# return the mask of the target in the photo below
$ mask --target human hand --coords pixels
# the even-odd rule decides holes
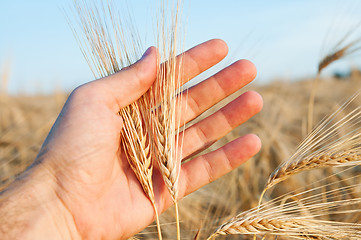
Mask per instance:
[[[156,48],[150,48],[142,59],[130,67],[108,77],[91,82],[79,87],[72,92],[42,147],[33,167],[29,170],[27,175],[31,176],[46,172],[42,185],[47,182],[49,193],[41,195],[52,198],[53,203],[47,207],[51,219],[60,218],[65,221],[54,225],[58,233],[67,232],[72,238],[117,239],[130,237],[148,226],[155,218],[154,210],[151,203],[147,197],[129,165],[120,143],[120,132],[123,126],[122,119],[118,114],[120,108],[124,107],[136,100],[149,89],[156,77],[157,65]],[[258,152],[260,148],[260,141],[255,135],[247,135],[237,139],[214,151],[197,157],[182,165],[179,178],[179,197],[181,198],[225,174],[235,168]],[[187,157],[205,148],[260,111],[262,104],[262,98],[255,92],[246,92],[232,102],[208,117],[186,129],[184,136],[183,155]],[[254,65],[245,60],[240,60],[201,83],[189,89],[185,111],[181,118],[184,123],[188,122],[222,99],[243,87],[255,78],[256,72]],[[183,60],[183,66],[186,71],[180,80],[184,83],[217,63],[225,57],[228,50],[226,44],[220,40],[211,40],[186,51]],[[159,172],[155,169],[153,180],[157,208],[161,213],[172,204],[172,200]],[[51,206],[56,206],[57,210],[53,211]],[[42,198],[40,202],[47,201]]]

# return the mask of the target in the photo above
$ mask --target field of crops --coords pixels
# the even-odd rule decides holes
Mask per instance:
[[[226,176],[190,195],[180,202],[180,213],[182,236],[189,239],[195,236],[199,229],[200,239],[207,237],[223,222],[243,211],[256,207],[260,196],[270,174],[281,162],[290,158],[295,151],[297,146],[307,134],[307,114],[309,97],[313,79],[306,79],[302,81],[293,82],[277,81],[262,86],[254,84],[241,92],[251,89],[257,91],[264,97],[264,107],[261,113],[257,115],[245,124],[237,128],[210,148],[214,150],[237,137],[247,133],[255,133],[262,139],[262,148],[259,154]],[[3,93],[0,97],[0,174],[1,188],[5,187],[21,172],[31,164],[67,97],[67,93],[58,92],[50,95],[20,96],[14,96]],[[315,101],[315,123],[337,110],[343,102],[361,88],[361,78],[356,70],[350,77],[339,79],[330,78],[322,79],[319,83]],[[330,166],[322,169],[307,171],[289,178],[268,191],[264,198],[264,202],[284,194],[299,192],[308,185],[340,171]],[[173,210],[161,215],[162,230],[165,239],[174,237],[175,227]],[[351,171],[335,175],[330,181],[342,182],[346,179],[360,174],[360,169],[356,167]],[[156,228],[150,226],[140,234],[139,238],[151,239],[157,237]],[[337,220],[360,223],[359,211],[343,215],[344,219]],[[361,104],[361,99],[357,97],[343,114]],[[210,110],[207,114],[219,108],[232,99],[228,98]],[[331,212],[328,216],[323,216],[322,220],[331,220],[336,218]],[[361,197],[360,189],[354,193],[353,199],[357,199]],[[241,94],[240,92],[231,97]],[[324,201],[328,201],[326,196]]]
[[[35,233],[48,237],[56,232],[63,236],[91,239],[126,238],[139,233],[131,239],[259,239],[361,240],[361,73],[355,62],[349,73],[324,73],[329,66],[348,58],[356,58],[361,49],[359,34],[359,19],[346,27],[331,25],[338,31],[334,36],[328,35],[331,45],[326,42],[314,75],[301,79],[282,79],[265,82],[262,75],[252,82],[257,70],[247,61],[238,61],[197,85],[188,89],[183,88],[191,79],[221,68],[215,65],[225,58],[230,48],[221,39],[213,39],[188,50],[182,54],[185,45],[183,10],[183,0],[161,1],[155,6],[153,20],[154,41],[144,54],[144,35],[138,30],[130,10],[116,5],[114,1],[98,1],[74,0],[71,9],[64,11],[72,32],[91,71],[97,80],[80,86],[73,92],[55,91],[44,94],[11,94],[8,90],[11,68],[5,63],[0,69],[0,237],[12,238]],[[259,140],[248,133],[256,134],[262,141],[262,149],[254,156],[259,148]],[[296,45],[308,46],[302,38]],[[204,185],[201,189],[181,199],[185,195]],[[263,104],[258,94],[246,91],[257,91],[263,98]],[[242,160],[253,157],[239,167]],[[153,220],[153,224],[140,231]]]

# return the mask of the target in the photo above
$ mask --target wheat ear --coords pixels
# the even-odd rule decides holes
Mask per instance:
[[[342,115],[346,108],[354,101],[358,94],[353,96],[336,111],[317,126],[301,143],[298,147],[294,155],[288,160],[284,162],[273,171],[266,184],[265,189],[266,190],[291,176],[303,171],[321,168],[331,166],[352,166],[360,164],[361,160],[361,107],[357,107],[344,116]]]
[[[159,217],[155,201],[155,197],[152,182],[153,166],[150,143],[148,138],[149,134],[146,127],[143,126],[143,119],[146,119],[146,115],[143,110],[139,109],[136,103],[120,110],[120,114],[123,119],[124,126],[122,130],[121,135],[124,151],[128,159],[129,164],[131,167],[141,185],[145,193],[151,202],[155,212],[158,235],[158,239],[162,239]],[[136,102],[140,103],[144,101],[144,96]]]
[[[334,175],[313,184],[318,184],[318,187],[306,186],[304,191],[299,192],[300,188],[263,204],[258,207],[242,213],[220,226],[208,239],[212,239],[218,235],[241,234],[246,235],[264,235],[285,236],[297,239],[358,239],[361,233],[361,224],[352,222],[326,221],[322,217],[331,216],[343,216],[349,214],[354,214],[361,211],[359,207],[361,203],[360,190],[359,175],[344,179],[339,182],[332,182]],[[356,171],[352,167],[344,171]],[[354,184],[347,184],[350,182],[354,182]],[[324,189],[330,189],[325,192]]]
[[[74,0],[74,4],[83,35],[83,39],[74,31],[76,37],[80,43],[83,54],[94,74],[97,78],[108,76],[136,62],[141,57],[141,44],[139,38],[131,25],[121,26],[122,22],[117,15],[112,14],[117,11],[115,7],[110,1],[107,6],[99,2],[100,5],[92,4],[87,4],[86,1]],[[121,136],[124,152],[126,153],[129,164],[134,172],[146,195],[152,203],[155,212],[159,240],[162,239],[158,212],[156,206],[152,179],[153,167],[149,133],[150,118],[149,120],[150,95],[146,93],[140,99],[128,106],[120,110],[119,114],[123,119],[124,126],[121,132]],[[127,30],[132,32],[128,34]]]
[[[152,124],[152,128],[155,140],[153,144],[155,156],[158,162],[159,170],[163,178],[165,184],[173,200],[175,207],[177,230],[177,239],[180,239],[180,224],[177,198],[178,200],[178,181],[180,169],[181,153],[181,147],[182,135],[179,134],[181,127],[180,118],[179,118],[183,94],[177,94],[182,91],[181,84],[182,62],[182,56],[176,57],[179,50],[178,28],[180,5],[181,1],[176,1],[174,8],[169,10],[170,6],[166,6],[165,1],[162,1],[161,13],[163,11],[163,17],[167,13],[171,13],[171,17],[170,21],[164,17],[158,20],[157,31],[165,34],[169,38],[159,38],[157,44],[159,49],[167,49],[162,51],[161,60],[164,61],[158,72],[157,79],[154,85],[150,90],[153,102],[153,111],[151,112]]]
[[[319,220],[290,219],[285,216],[280,219],[274,218],[266,219],[268,218],[256,218],[251,220],[245,219],[235,219],[228,223],[223,225],[212,235],[207,239],[212,239],[219,235],[232,235],[236,234],[251,235],[264,235],[287,236],[296,239],[335,239],[359,239],[358,237],[361,233],[360,229],[356,230],[353,224],[346,224],[341,227],[339,225],[335,226],[329,222],[323,222]]]
[[[360,42],[360,37],[353,41],[349,41],[349,39],[352,34],[357,28],[355,28],[348,32],[336,45],[333,51],[329,54],[323,57],[318,64],[318,71],[313,83],[310,95],[308,106],[308,132],[311,132],[313,125],[314,103],[319,81],[322,71],[332,63],[353,54],[357,52],[361,49]]]

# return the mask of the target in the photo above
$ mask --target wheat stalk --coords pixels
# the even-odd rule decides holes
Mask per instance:
[[[289,177],[303,171],[309,170],[326,167],[345,166],[352,165],[356,165],[360,164],[361,160],[361,154],[354,154],[351,152],[346,152],[340,155],[333,155],[329,156],[325,155],[322,155],[318,157],[314,157],[307,159],[303,159],[302,161],[288,165],[284,165],[282,168],[278,168],[277,170],[273,172],[267,183],[266,189],[270,188],[278,183],[283,181]]]
[[[180,130],[179,106],[182,102],[182,95],[177,96],[181,89],[181,83],[180,78],[182,61],[181,57],[176,58],[178,47],[178,32],[179,12],[181,0],[178,0],[172,10],[167,1],[162,1],[157,23],[156,45],[160,51],[160,61],[165,62],[161,64],[154,84],[149,91],[138,100],[130,105],[120,110],[119,114],[123,117],[124,126],[121,133],[122,143],[130,165],[138,179],[145,193],[152,202],[156,215],[159,236],[161,240],[161,234],[158,213],[156,207],[152,181],[153,167],[152,159],[157,159],[160,172],[175,204],[177,225],[177,239],[180,239],[180,231],[177,200],[178,194],[178,182],[181,154],[179,147],[183,137],[179,134]],[[108,76],[135,62],[141,55],[141,42],[134,26],[122,26],[122,21],[115,13],[115,8],[110,1],[107,6],[101,4],[101,7],[87,4],[85,1],[75,0],[75,6],[85,38],[85,45],[74,31],[78,39],[82,44],[83,53],[87,61],[96,77]]]
[[[273,218],[269,219],[265,218],[256,218],[251,220],[239,218],[223,225],[212,235],[207,239],[211,239],[218,235],[242,234],[245,235],[266,235],[285,236],[300,239],[359,239],[359,234],[361,234],[360,227],[356,227],[352,224],[344,224],[340,226],[340,223],[338,223],[316,220],[289,219],[285,216],[280,219]]]
[[[298,147],[294,155],[288,160],[282,163],[271,175],[268,180],[260,199],[259,206],[255,208],[240,214],[234,218],[220,226],[208,239],[214,238],[218,235],[238,234],[253,235],[262,235],[266,236],[271,235],[292,237],[298,239],[358,239],[361,232],[361,224],[352,222],[330,221],[322,220],[323,217],[353,214],[361,211],[360,175],[355,175],[351,178],[332,181],[332,177],[340,176],[346,171],[355,171],[361,162],[361,107],[357,106],[347,114],[344,114],[345,110],[354,102],[359,94],[355,94],[336,111],[319,124]],[[339,172],[319,182],[320,187],[314,187],[315,182],[300,193],[296,190],[288,194],[262,204],[262,199],[266,190],[280,182],[302,171],[318,169],[326,167],[348,167],[348,169]]]
[[[361,49],[360,42],[361,38],[358,38],[352,41],[349,40],[350,37],[358,27],[352,29],[339,41],[331,52],[322,58],[318,64],[318,69],[317,74],[313,82],[309,100],[308,119],[308,132],[311,132],[313,125],[313,121],[314,103],[319,81],[320,76],[323,70],[331,64],[341,59],[356,53]]]
[[[361,39],[357,39],[343,46],[338,49],[334,50],[334,51],[327,55],[319,62],[318,67],[318,72],[320,75],[322,71],[332,63],[337,61],[343,58],[355,53],[361,49],[361,46],[356,45],[360,42]],[[341,41],[341,43],[337,45],[339,46],[343,43]]]
[[[319,187],[306,186],[304,191],[297,193],[299,189],[292,192],[265,203],[257,207],[242,213],[220,226],[208,239],[212,239],[218,235],[240,234],[249,235],[261,235],[268,236],[270,235],[291,237],[297,239],[358,239],[361,232],[361,224],[352,222],[329,221],[323,220],[324,217],[333,216],[336,220],[336,216],[350,215],[361,211],[360,183],[359,182],[361,176],[357,175],[350,178],[344,179],[339,182],[330,182],[333,175],[316,183]],[[353,167],[344,171],[354,171]],[[351,180],[355,184],[348,184]],[[325,187],[330,190],[324,191]]]
[[[8,88],[11,71],[11,60],[7,60],[9,61],[6,61],[2,69],[0,69],[0,100],[6,99],[5,98],[8,93]]]
[[[99,6],[95,5],[89,5],[84,1],[74,0],[75,7],[83,33],[84,40],[82,41],[74,31],[77,38],[80,43],[82,51],[95,76],[100,77],[108,76],[136,62],[141,57],[141,44],[137,35],[133,33],[129,34],[126,30],[132,30],[132,27],[126,28],[122,26],[122,22],[117,16],[113,14],[115,7],[110,1],[107,6],[100,3]],[[121,137],[124,151],[131,167],[142,187],[146,195],[152,203],[155,212],[159,239],[162,239],[158,212],[156,206],[152,180],[153,168],[152,156],[148,129],[150,120],[148,115],[149,111],[150,95],[147,93],[137,101],[121,109],[119,113],[122,116],[124,125],[121,132]],[[111,29],[108,25],[110,21]]]
[[[179,46],[178,39],[179,29],[179,14],[181,1],[176,1],[175,6],[167,6],[166,1],[162,1],[160,12],[163,17],[158,19],[157,28],[157,32],[171,37],[167,38],[160,38],[157,40],[158,48],[163,50],[163,54],[161,57],[165,62],[158,71],[157,80],[150,90],[153,109],[151,113],[153,135],[155,140],[153,145],[155,157],[157,160],[159,169],[162,175],[165,184],[173,200],[175,207],[177,230],[177,239],[180,239],[180,224],[177,198],[178,200],[178,181],[180,169],[181,153],[179,146],[181,145],[182,137],[180,133],[181,128],[180,117],[180,111],[183,98],[183,94],[177,94],[183,91],[181,86],[182,60],[182,56],[176,57]],[[164,17],[169,12],[171,20],[167,23]]]
[[[361,163],[361,107],[357,107],[343,117],[342,115],[347,106],[349,106],[359,94],[356,94],[346,102],[336,111],[317,126],[301,143],[297,148],[296,152],[289,160],[285,161],[275,169],[269,178],[265,187],[265,191],[276,184],[287,179],[289,177],[303,171],[333,166],[339,166],[337,167],[357,165]]]

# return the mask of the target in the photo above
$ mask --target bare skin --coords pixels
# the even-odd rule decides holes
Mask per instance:
[[[44,143],[40,152],[32,167],[27,170],[21,178],[0,195],[0,238],[46,239],[125,239],[137,233],[149,225],[155,218],[153,207],[147,198],[130,167],[124,154],[120,148],[120,131],[123,126],[122,118],[116,113],[123,107],[138,99],[154,82],[157,69],[157,50],[153,47],[148,50],[146,55],[134,65],[111,76],[88,83],[73,91]],[[239,138],[214,151],[195,158],[182,165],[179,182],[179,197],[181,198],[227,173],[240,165],[259,151],[261,144],[259,138],[250,134]],[[183,152],[185,156],[189,156],[205,148],[260,111],[262,107],[262,99],[256,92],[246,92],[214,114],[185,130]],[[247,60],[240,60],[189,90],[184,113],[181,117],[183,122],[188,122],[225,97],[238,90],[255,78],[257,69]],[[185,72],[180,80],[184,83],[217,63],[227,55],[228,47],[222,40],[210,40],[187,51],[183,61]],[[154,185],[157,207],[161,213],[173,204],[159,173],[156,169],[154,175]]]

